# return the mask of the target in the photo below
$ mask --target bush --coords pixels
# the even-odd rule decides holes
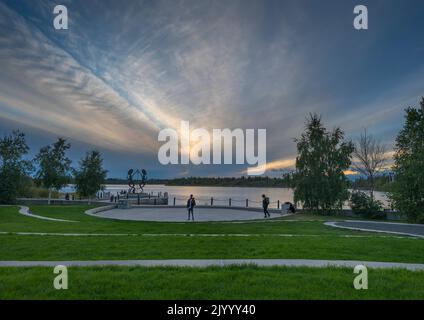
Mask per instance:
[[[49,192],[47,188],[32,187],[34,188],[31,188],[31,197],[36,198],[48,198],[48,197]],[[59,192],[54,190],[51,195],[52,199],[59,199],[60,195]]]
[[[30,186],[26,191],[19,194],[20,197],[29,198],[47,198],[49,193],[47,188],[38,187],[34,186]],[[52,199],[59,199],[61,194],[57,191],[52,191]]]
[[[383,211],[383,207],[381,202],[377,200],[373,200],[367,193],[360,191],[354,191],[351,195],[350,202],[351,208],[354,213],[360,215],[370,218],[376,218],[380,219],[385,218],[386,214]]]

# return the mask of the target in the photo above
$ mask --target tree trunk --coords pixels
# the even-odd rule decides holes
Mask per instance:
[[[374,176],[372,175],[370,175],[370,197],[372,202],[374,202]]]
[[[48,205],[52,204],[51,203],[51,197],[52,191],[51,187],[49,187],[48,200]]]
[[[88,205],[91,205],[91,196],[89,196],[88,199]]]

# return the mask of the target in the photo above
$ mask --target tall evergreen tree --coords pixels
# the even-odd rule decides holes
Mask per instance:
[[[91,197],[95,195],[97,191],[104,189],[104,185],[107,173],[107,170],[103,170],[103,160],[100,153],[96,150],[89,152],[88,151],[84,159],[79,162],[80,168],[74,171],[76,190],[80,195],[84,197],[88,197],[90,203],[91,201]]]
[[[24,191],[27,186],[29,186],[29,180],[28,175],[32,169],[32,165],[30,161],[23,159],[23,156],[28,153],[29,149],[25,140],[25,134],[19,131],[13,131],[11,135],[7,135],[0,139],[0,203],[14,203],[18,195]]]
[[[395,179],[390,197],[396,209],[407,217],[410,221],[424,223],[424,96],[420,103],[420,108],[414,108],[410,107],[406,109],[405,122],[404,126],[397,136],[395,145],[394,166]]]
[[[66,151],[70,148],[70,144],[66,142],[64,138],[59,138],[53,145],[49,145],[41,148],[39,153],[36,156],[34,160],[38,167],[38,170],[36,174],[36,183],[49,189],[48,204],[51,204],[51,194],[53,189],[58,190],[67,185],[70,181],[71,160],[66,155]]]
[[[340,128],[336,128],[332,132],[328,132],[321,122],[321,117],[316,114],[311,114],[309,119],[306,122],[306,128],[300,139],[296,139],[298,152],[296,160],[296,171],[293,178],[294,196],[295,202],[300,202],[305,209],[317,212],[329,212],[336,209],[341,209],[343,204],[349,197],[348,188],[348,182],[343,172],[348,169],[351,163],[351,155],[354,150],[354,146],[352,142],[348,141],[344,141],[344,133]]]

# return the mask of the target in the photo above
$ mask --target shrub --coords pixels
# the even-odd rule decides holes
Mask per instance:
[[[29,198],[47,198],[49,193],[49,192],[47,188],[38,187],[31,185],[26,191],[19,194],[20,197]],[[55,199],[59,199],[61,194],[57,191],[53,191],[52,194],[52,198]]]
[[[354,191],[351,195],[350,202],[351,208],[354,213],[360,215],[370,218],[378,218],[380,219],[385,218],[386,214],[383,211],[383,207],[381,202],[370,197],[367,193],[360,191]]]

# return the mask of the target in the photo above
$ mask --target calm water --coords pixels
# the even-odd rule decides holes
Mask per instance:
[[[168,192],[169,198],[169,204],[172,205],[174,196],[176,199],[176,205],[184,205],[190,194],[194,195],[198,204],[204,204],[209,205],[212,196],[214,199],[214,205],[228,205],[230,197],[234,206],[245,206],[246,199],[249,199],[249,207],[261,207],[261,195],[265,194],[269,197],[272,209],[277,207],[277,199],[282,203],[288,201],[293,203],[293,190],[288,188],[266,188],[244,187],[218,187],[184,186],[147,185],[144,189],[145,192],[157,194],[159,192]],[[106,192],[110,192],[114,193],[128,189],[128,185],[106,185]],[[378,200],[382,201],[385,206],[389,206],[385,193],[375,191],[375,195]],[[72,188],[66,188],[69,193]]]

